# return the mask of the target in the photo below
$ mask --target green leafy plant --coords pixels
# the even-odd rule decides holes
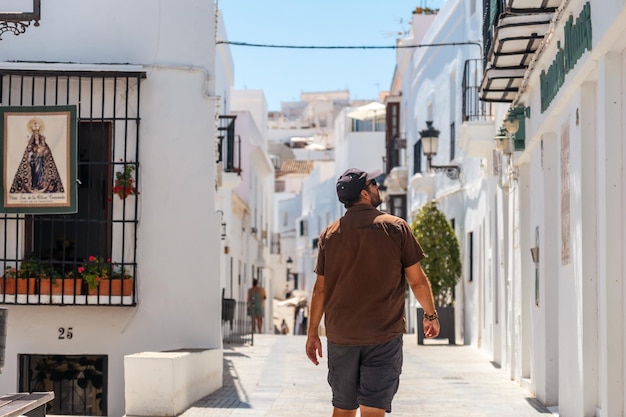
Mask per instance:
[[[113,265],[111,275],[111,279],[129,279],[133,277],[128,273],[128,272],[124,265],[120,263],[113,263]]]
[[[17,276],[24,278],[50,278],[52,277],[57,278],[60,276],[57,274],[53,274],[54,271],[51,265],[43,262],[33,255],[30,255],[22,261],[19,268],[17,272]]]
[[[445,216],[437,207],[435,203],[430,202],[421,208],[411,225],[413,233],[425,252],[426,256],[420,263],[431,283],[435,304],[439,307],[445,307],[453,304],[453,290],[461,276],[462,268],[459,243],[454,230]]]
[[[15,278],[17,275],[17,269],[14,267],[6,267],[4,273],[4,277],[11,278]]]
[[[104,279],[108,279],[111,273],[112,267],[110,260],[104,261],[103,258],[94,256],[89,256],[88,261],[77,268],[78,275],[88,284],[89,289],[93,289],[97,288],[100,281]]]
[[[133,177],[133,173],[135,170],[135,165],[130,161],[129,163],[125,163],[122,171],[116,172],[116,177],[112,191],[121,199],[124,199],[130,195],[140,195],[135,185],[135,181]],[[119,161],[124,162],[122,159]]]

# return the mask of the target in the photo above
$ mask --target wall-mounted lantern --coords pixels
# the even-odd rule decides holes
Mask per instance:
[[[423,153],[427,157],[428,169],[437,172],[444,172],[449,179],[456,180],[459,178],[460,172],[460,167],[457,165],[433,165],[431,162],[433,156],[437,154],[438,146],[438,142],[440,131],[432,126],[433,121],[426,121],[427,128],[419,132],[421,139]]]
[[[499,132],[494,138],[496,142],[496,148],[504,154],[509,155],[513,152],[513,148],[512,141],[510,134],[506,128],[500,128]]]
[[[7,32],[11,32],[16,36],[25,33],[27,26],[28,28],[33,21],[35,27],[39,26],[41,2],[41,0],[33,0],[32,5],[32,10],[22,11],[0,11],[0,40],[2,39],[2,35]]]
[[[523,151],[525,148],[525,119],[530,116],[530,107],[518,106],[510,108],[503,122],[503,128],[506,130],[513,141],[513,149],[516,151]]]

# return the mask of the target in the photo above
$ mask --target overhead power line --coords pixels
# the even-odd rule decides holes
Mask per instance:
[[[336,49],[394,49],[412,48],[433,47],[451,46],[474,45],[478,46],[480,49],[482,58],[482,43],[477,41],[437,43],[409,45],[367,46],[351,46],[331,45],[327,46],[305,45],[286,45],[264,44],[260,44],[244,42],[226,41],[218,40],[215,44],[226,44],[236,46],[242,46],[268,48],[299,49],[325,49],[329,50]]]

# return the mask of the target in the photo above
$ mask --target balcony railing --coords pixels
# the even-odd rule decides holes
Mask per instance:
[[[216,162],[221,163],[222,161],[224,172],[241,174],[241,140],[235,136],[235,122],[236,116],[230,115],[219,115],[218,138],[218,156]]]
[[[463,99],[462,103],[463,121],[478,121],[491,120],[494,116],[494,109],[492,103],[480,100],[480,87],[483,74],[482,67],[482,59],[470,59],[465,61],[462,89]]]

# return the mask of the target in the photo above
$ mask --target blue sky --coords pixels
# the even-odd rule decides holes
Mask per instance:
[[[440,8],[446,0],[218,0],[218,8],[222,10],[229,41],[260,44],[322,46],[394,46],[397,38],[406,33],[413,10],[418,7]],[[352,99],[377,99],[379,90],[389,90],[395,64],[395,49],[320,50],[310,49],[280,49],[230,45],[235,67],[235,89],[264,89],[269,110],[280,110],[281,101],[298,101],[301,92],[327,91],[349,89]]]

